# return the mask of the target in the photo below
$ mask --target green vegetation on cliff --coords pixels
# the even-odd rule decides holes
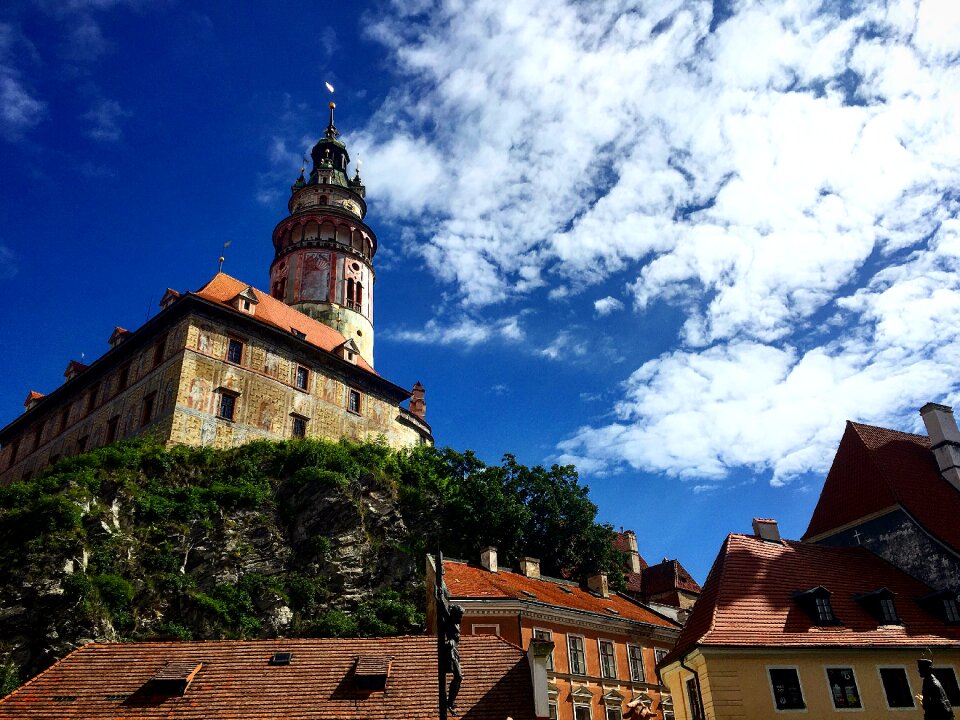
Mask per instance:
[[[611,528],[595,523],[596,509],[572,467],[528,468],[507,455],[499,466],[487,466],[472,454],[424,446],[398,452],[381,444],[319,441],[255,442],[230,450],[162,446],[148,440],[122,442],[59,462],[29,482],[0,487],[0,680],[5,686],[40,669],[88,639],[215,638],[384,635],[422,631],[424,554],[440,546],[447,556],[476,559],[482,546],[497,545],[503,565],[525,555],[540,557],[544,573],[611,571],[615,584],[622,580],[622,560],[611,544]]]

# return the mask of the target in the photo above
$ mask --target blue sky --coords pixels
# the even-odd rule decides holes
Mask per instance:
[[[12,0],[0,9],[0,348],[0,424],[15,418],[29,389],[52,391],[70,359],[98,357],[115,325],[136,328],[153,312],[165,288],[196,289],[214,274],[222,243],[230,241],[225,271],[266,288],[273,226],[280,221],[303,155],[326,125],[327,81],[335,85],[339,126],[368,188],[369,222],[378,234],[376,317],[377,371],[407,387],[422,380],[437,441],[496,462],[507,451],[526,463],[577,463],[605,522],[636,529],[647,560],[676,556],[702,581],[726,532],[748,531],[751,516],[777,517],[788,538],[802,534],[847,418],[920,432],[917,410],[925,401],[957,402],[960,347],[960,11],[952,0],[780,3],[603,0],[506,3],[490,0],[243,4],[132,0]]]

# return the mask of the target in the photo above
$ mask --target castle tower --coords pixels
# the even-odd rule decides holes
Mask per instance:
[[[355,344],[360,355],[373,367],[373,288],[375,277],[372,261],[377,249],[377,237],[364,222],[366,211],[365,190],[357,170],[352,180],[348,178],[349,155],[334,123],[335,104],[330,102],[330,122],[324,134],[311,151],[313,166],[307,180],[302,172],[294,185],[288,204],[289,216],[278,224],[273,233],[275,256],[271,266],[271,294],[301,312],[335,329]]]

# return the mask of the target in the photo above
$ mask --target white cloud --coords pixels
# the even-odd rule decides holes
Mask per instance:
[[[10,248],[0,243],[0,279],[8,279],[12,278],[17,274],[19,270],[15,255]]]
[[[39,124],[46,114],[47,104],[33,95],[13,73],[0,67],[0,134],[9,141],[16,141],[22,138],[25,132]]]
[[[563,443],[561,451],[590,471],[628,466],[686,477],[724,478],[735,467],[769,472],[776,482],[827,466],[846,417],[912,426],[919,403],[960,392],[955,369],[960,317],[955,219],[960,211],[960,64],[960,11],[952,0],[914,0],[846,6],[841,13],[806,2],[739,3],[711,33],[711,4],[677,0],[600,0],[586,5],[559,0],[524,3],[435,1],[420,15],[398,0],[394,12],[373,22],[370,33],[391,51],[402,80],[361,135],[368,175],[437,277],[455,288],[468,311],[509,300],[520,308],[535,288],[556,301],[612,281],[626,285],[635,313],[651,313],[667,302],[682,316],[673,346],[657,357],[633,356],[637,369],[625,383],[615,423],[600,417]],[[539,352],[546,358],[572,357],[580,347],[566,330]],[[593,304],[598,316],[620,308],[610,295]]]
[[[90,125],[86,135],[95,140],[103,142],[114,142],[119,140],[122,135],[121,123],[125,118],[130,117],[132,113],[124,109],[118,101],[109,99],[100,99],[94,105],[83,117]]]
[[[500,340],[508,342],[518,342],[523,340],[525,336],[518,317],[512,316],[493,321],[478,320],[467,317],[463,317],[449,324],[442,324],[434,319],[430,321],[420,330],[388,330],[380,334],[398,342],[411,342],[427,344],[454,345],[462,347],[470,347],[493,340]]]
[[[604,316],[623,308],[623,303],[618,299],[611,296],[606,296],[606,297],[599,299],[594,302],[594,308],[598,316]]]

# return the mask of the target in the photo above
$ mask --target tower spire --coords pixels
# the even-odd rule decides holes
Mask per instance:
[[[330,117],[328,126],[325,130],[325,137],[331,140],[336,139],[340,134],[335,126],[334,117],[334,112],[337,104],[330,100],[329,105]]]

